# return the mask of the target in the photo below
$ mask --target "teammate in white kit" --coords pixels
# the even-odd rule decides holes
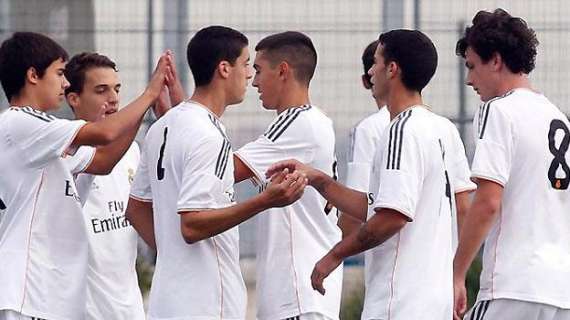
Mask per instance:
[[[137,131],[135,126],[124,138],[124,156],[108,175],[102,176],[79,174],[76,180],[77,189],[84,205],[84,214],[89,243],[87,282],[87,319],[121,319],[130,320],[145,319],[143,303],[135,268],[138,236],[135,230],[125,218],[125,213],[131,184],[138,165],[140,155],[138,145],[133,140]],[[115,63],[105,56],[95,53],[83,53],[73,56],[66,66],[65,75],[71,85],[65,90],[67,101],[77,118],[92,122],[98,121],[118,111],[119,105],[119,94],[121,85]]]
[[[317,53],[310,38],[299,32],[289,31],[271,35],[261,40],[256,46],[256,56],[254,62],[255,76],[252,84],[258,90],[263,107],[269,110],[275,110],[277,114],[262,136],[239,149],[236,153],[236,181],[251,178],[263,185],[265,180],[265,171],[277,161],[293,158],[308,164],[332,176],[336,170],[334,132],[332,122],[319,108],[311,105],[309,97],[309,85],[316,67]],[[312,188],[306,190],[300,200],[286,207],[271,209],[258,217],[257,234],[257,319],[266,320],[294,318],[301,319],[339,319],[342,278],[342,268],[337,269],[328,282],[330,295],[323,297],[310,287],[310,275],[314,264],[340,240],[342,234],[337,226],[336,212],[318,192]]]
[[[421,319],[429,315],[429,319],[450,319],[452,315],[453,294],[452,289],[452,256],[451,225],[452,197],[444,159],[446,152],[449,132],[448,127],[441,125],[442,119],[422,104],[421,92],[434,74],[437,63],[437,54],[433,44],[422,32],[407,30],[394,30],[380,35],[371,73],[374,95],[386,101],[392,120],[382,141],[383,147],[379,176],[371,179],[379,182],[378,194],[373,205],[375,213],[359,230],[348,235],[317,263],[311,277],[313,287],[325,295],[325,278],[347,257],[374,247],[380,251],[378,258],[383,262],[377,265],[375,286],[369,287],[369,293],[364,319]],[[321,172],[291,159],[272,166],[268,174],[284,168],[297,169],[306,173],[310,184],[342,211],[358,216],[367,211],[367,195],[343,186]]]
[[[521,18],[514,17],[500,8],[493,12],[479,11],[457,44],[457,54],[464,57],[468,71],[466,83],[478,93],[483,102],[474,118],[474,133],[476,149],[472,165],[472,175],[478,184],[478,189],[462,228],[459,245],[454,262],[455,312],[457,318],[466,310],[465,273],[485,239],[480,289],[475,306],[466,314],[464,319],[518,319],[539,320],[570,319],[570,193],[568,189],[570,178],[569,157],[567,153],[570,139],[570,125],[565,115],[543,95],[533,90],[528,75],[534,68],[538,42],[535,34]]]
[[[149,319],[245,319],[246,293],[239,265],[238,231],[236,226],[241,222],[270,207],[287,205],[301,197],[307,178],[297,173],[280,172],[261,194],[239,204],[233,202],[234,167],[232,147],[220,118],[227,106],[242,102],[251,75],[247,38],[238,31],[223,26],[211,26],[198,31],[188,44],[187,55],[196,86],[191,98],[170,111],[153,125],[148,132],[141,156],[141,162],[135,178],[127,211],[127,217],[146,242],[157,249],[157,260],[149,302]]]
[[[0,147],[3,151],[0,157],[0,197],[7,208],[0,222],[0,259],[3,265],[0,275],[0,319],[28,319],[33,318],[75,320],[84,318],[88,245],[87,236],[78,195],[72,175],[81,172],[100,174],[111,169],[116,163],[120,144],[114,141],[137,125],[148,107],[158,96],[163,85],[169,64],[167,56],[162,57],[148,87],[140,97],[122,111],[96,123],[89,123],[83,120],[68,121],[56,118],[44,112],[57,109],[64,97],[64,90],[70,85],[63,74],[68,54],[54,41],[40,34],[19,31],[1,44],[0,51],[0,80],[11,107],[0,116]],[[74,167],[68,168],[63,158],[72,154],[79,159]],[[96,148],[86,147],[91,145],[100,146]]]

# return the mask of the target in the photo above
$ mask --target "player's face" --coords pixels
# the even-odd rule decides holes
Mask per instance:
[[[236,60],[233,66],[229,67],[231,68],[230,78],[231,84],[231,89],[230,100],[228,104],[236,104],[242,102],[244,99],[248,84],[248,80],[252,78],[252,73],[250,65],[250,59],[249,50],[247,46],[242,49],[241,54]]]
[[[383,48],[382,44],[379,44],[375,52],[374,57],[374,63],[368,72],[369,75],[371,76],[372,90],[374,98],[385,101],[387,94],[387,88],[386,67],[383,55]]]
[[[480,97],[482,101],[486,101],[499,95],[497,83],[498,74],[495,72],[493,64],[491,61],[484,63],[479,55],[469,46],[466,51],[465,64],[468,71],[467,72],[466,84],[474,89]]]
[[[79,119],[83,119],[89,121],[97,121],[103,118],[107,115],[114,113],[118,110],[119,104],[119,93],[121,85],[117,73],[114,69],[106,67],[90,68],[85,74],[85,80],[82,92],[77,97],[73,107],[75,115]]]
[[[276,109],[280,107],[279,102],[279,68],[276,66],[271,67],[271,62],[265,56],[265,51],[257,51],[253,67],[255,70],[255,75],[252,84],[253,87],[257,88],[258,94],[264,108],[269,109]]]
[[[64,73],[66,62],[61,59],[58,59],[51,63],[49,67],[45,71],[44,75],[40,78],[36,78],[35,89],[39,98],[37,102],[38,106],[37,107],[45,111],[57,109],[60,105],[65,96],[64,91],[69,85]]]

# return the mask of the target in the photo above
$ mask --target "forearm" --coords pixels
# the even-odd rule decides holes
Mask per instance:
[[[313,176],[309,183],[328,201],[339,210],[360,220],[365,220],[367,209],[367,198],[366,194],[346,187],[341,184],[324,173],[319,172]]]
[[[94,159],[86,170],[87,173],[103,175],[110,173],[115,166],[123,157],[132,144],[137,133],[142,119],[142,117],[136,125],[131,128],[123,135],[108,145],[97,147]]]
[[[461,232],[461,228],[463,224],[466,215],[469,209],[470,203],[471,205],[470,196],[470,191],[466,191],[464,192],[456,193],[455,196],[456,201],[457,219],[457,227],[458,233],[460,236]]]
[[[491,208],[483,202],[476,199],[468,212],[465,216],[461,224],[461,228],[458,248],[454,260],[454,275],[461,278],[465,277],[470,265],[474,259],[489,231],[492,227],[497,219],[499,213],[498,209]]]
[[[262,193],[245,201],[226,208],[192,212],[182,212],[181,220],[182,233],[187,243],[193,243],[216,235],[226,231],[236,226],[242,222],[252,217],[258,213],[269,208],[265,199],[265,195]]]
[[[340,229],[341,229],[342,233],[342,237],[343,239],[349,235],[357,231],[362,225],[365,221],[356,218],[347,213],[341,212],[339,216],[338,222],[337,224]]]
[[[152,203],[146,203],[135,200],[131,198],[128,203],[126,214],[128,220],[139,235],[145,242],[148,246],[155,250],[156,250],[156,246],[154,230],[154,225],[152,207]]]
[[[370,249],[375,247],[383,243],[399,232],[405,226],[406,222],[405,218],[398,212],[390,209],[382,209],[359,228],[357,232],[353,232],[346,237],[331,250],[332,254],[343,259]]]

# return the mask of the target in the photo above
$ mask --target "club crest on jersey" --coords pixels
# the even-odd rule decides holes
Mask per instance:
[[[132,184],[134,180],[135,170],[131,168],[129,168],[128,171],[128,180],[131,185],[132,185]]]

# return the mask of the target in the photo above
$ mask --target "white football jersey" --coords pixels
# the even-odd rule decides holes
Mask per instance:
[[[325,281],[326,295],[322,296],[311,287],[310,276],[315,263],[327,253],[341,238],[341,233],[337,225],[336,209],[328,205],[326,200],[313,188],[306,188],[302,197],[294,203],[284,208],[272,208],[258,215],[257,268],[257,318],[261,320],[270,319],[285,319],[307,313],[320,313],[331,319],[338,319],[342,281],[342,266],[334,271]],[[236,154],[254,173],[257,180],[265,180],[265,173],[269,166],[278,161],[293,158],[310,165],[330,175],[334,175],[336,163],[334,153],[335,140],[332,122],[324,113],[314,106],[303,106],[291,108],[281,113],[269,126],[265,133],[256,140],[239,149]]]
[[[370,172],[371,172],[376,148],[379,144],[382,136],[386,128],[390,122],[390,115],[387,107],[382,107],[380,110],[360,121],[350,132],[350,143],[348,156],[347,171],[346,186],[361,192],[368,192],[369,188]]]
[[[443,160],[447,156],[449,128],[442,125],[442,118],[422,106],[414,106],[402,112],[392,120],[383,136],[381,147],[377,148],[376,156],[370,184],[374,191],[375,199],[371,209],[388,208],[396,210],[408,218],[409,222],[394,236],[366,253],[365,275],[366,291],[362,319],[424,319],[428,314],[430,319],[451,319],[453,302],[452,273],[452,210],[454,198],[449,181],[446,166],[449,160]],[[369,216],[376,214],[372,210]]]
[[[193,102],[184,102],[172,109],[152,125],[147,135],[141,156],[141,160],[131,192],[131,197],[143,201],[152,201],[154,216],[154,227],[157,250],[157,259],[150,296],[148,319],[245,319],[246,290],[239,266],[239,238],[237,226],[225,232],[193,244],[187,244],[181,234],[181,212],[223,208],[234,205],[234,177],[233,152],[222,122],[205,107]]]
[[[133,143],[109,175],[101,176],[96,176],[88,174],[80,174],[76,179],[78,191],[82,199],[86,198],[86,202],[83,208],[89,241],[89,251],[87,281],[87,319],[145,320],[142,297],[135,268],[138,236],[136,231],[125,218],[125,213],[131,185],[138,165],[140,154],[137,143]],[[87,193],[81,190],[81,185],[87,185]]]
[[[80,204],[72,174],[79,173],[88,166],[94,154],[94,148],[86,147],[79,148],[76,155],[79,159],[74,167],[68,168],[63,159],[66,154],[74,152],[69,147],[78,131],[87,122],[80,120],[72,121],[59,119],[29,107],[12,107],[0,115],[0,198],[6,207],[0,225],[0,285],[0,310],[10,310],[36,317],[50,319],[83,319],[85,308],[85,291],[88,247],[86,230]]]
[[[500,213],[485,242],[480,290],[478,300],[505,298],[547,304],[566,309],[570,308],[570,190],[568,190],[570,175],[568,148],[570,143],[570,125],[565,115],[544,96],[526,89],[517,89],[482,104],[474,119],[476,149],[472,165],[472,174],[475,178],[493,181],[504,187]]]

